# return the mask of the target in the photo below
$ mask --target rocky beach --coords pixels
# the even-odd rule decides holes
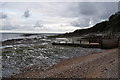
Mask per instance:
[[[52,41],[58,41],[62,39],[62,38],[46,38],[40,37],[42,38],[35,37],[37,38],[31,38],[17,39],[13,39],[1,42],[3,43],[2,50],[2,74],[4,78],[19,74],[27,73],[31,72],[40,71],[48,70],[50,68],[54,65],[56,65],[60,62],[66,60],[76,57],[90,54],[97,53],[105,51],[105,50],[97,48],[84,48],[80,47],[64,46],[58,46],[52,45]],[[67,38],[63,38],[65,40],[67,40]]]
[[[118,54],[118,49],[110,49],[112,50],[107,50],[103,52],[90,54],[82,56],[70,58],[71,59],[64,60],[60,62],[59,63],[54,65],[46,70],[42,71],[33,71],[24,73],[17,75],[11,76],[14,78],[117,78],[115,79],[119,78],[119,72],[118,65],[119,67],[118,62],[119,64],[118,56],[119,52]]]

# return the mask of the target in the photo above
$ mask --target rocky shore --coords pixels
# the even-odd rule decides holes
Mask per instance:
[[[17,75],[13,75],[12,78],[118,78],[119,74],[118,65],[119,61],[118,57],[119,51],[118,49],[109,49],[111,50],[107,50],[103,52],[101,52],[93,53],[77,57],[75,57],[65,60],[62,61],[45,70],[41,71],[34,71],[22,73]]]
[[[2,54],[0,55],[4,56],[2,58],[2,72],[3,70],[2,75],[4,77],[10,77],[11,75],[23,73],[27,72],[36,71],[43,71],[47,69],[55,64],[59,63],[61,61],[71,58],[75,57],[80,56],[86,55],[92,53],[101,52],[105,51],[105,50],[97,48],[84,48],[80,47],[66,46],[56,46],[51,44],[52,41],[57,41],[62,40],[58,38],[56,39],[38,38],[28,38],[30,39],[24,38],[26,39],[13,39],[2,42]]]

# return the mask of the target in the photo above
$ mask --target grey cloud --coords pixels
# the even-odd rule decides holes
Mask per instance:
[[[44,27],[44,25],[39,22],[41,21],[37,21],[34,27]]]
[[[1,27],[3,28],[0,29],[5,30],[7,30],[18,29],[10,24],[11,25],[9,25],[7,24]]]
[[[75,14],[73,15],[76,15],[78,17],[82,16],[82,19],[75,22],[72,22],[73,27],[74,26],[84,27],[88,27],[91,25],[89,24],[91,20],[92,25],[97,23],[101,21],[101,20],[105,20],[109,18],[110,16],[116,12],[117,12],[118,8],[117,7],[118,3],[116,2],[105,2],[107,3],[103,2],[95,2],[87,3],[89,2],[85,2],[81,3],[77,3],[80,5],[76,7],[79,7],[71,10],[73,10]]]
[[[30,17],[30,15],[29,10],[27,10],[25,11],[23,16],[26,18]]]
[[[97,3],[98,8],[96,7],[98,10],[98,17],[101,19],[106,19],[116,12],[118,11],[118,3],[116,2],[109,2],[105,3]]]
[[[4,26],[3,25],[2,30],[10,30],[15,29],[11,27],[13,26]]]
[[[0,13],[0,19],[6,19],[7,17],[7,15],[3,13]]]
[[[89,16],[90,15],[91,16],[96,14],[97,13],[96,6],[95,8],[94,3],[82,2],[84,3],[80,3],[79,7],[80,11],[80,14]]]
[[[82,16],[81,20],[70,22],[71,25],[77,27],[89,27],[90,25],[90,21],[91,19],[91,23],[92,25],[97,23],[101,21],[101,20],[105,20],[109,18],[110,16],[116,12],[117,12],[118,8],[118,3],[116,2],[75,2],[71,3],[64,3],[63,4],[67,4],[68,6],[68,7],[64,9],[65,5],[64,7],[63,5],[63,10],[64,8],[63,12],[62,13],[54,14],[62,17],[67,17],[71,18],[76,17],[80,17]],[[61,3],[59,3],[61,4],[63,3]]]
[[[85,27],[91,26],[90,25],[90,18],[82,18],[78,19],[78,20],[71,23],[71,25],[77,27],[82,27],[80,28]]]
[[[118,3],[118,11],[120,11],[120,0]]]
[[[9,3],[5,4],[5,9],[3,10],[10,10],[16,13],[17,15],[12,14],[11,18],[10,20],[14,19],[14,17],[18,16],[14,21],[18,22],[18,26],[22,24],[19,22],[28,23],[34,23],[32,24],[36,26],[32,26],[33,28],[38,27],[44,27],[43,23],[44,24],[62,24],[60,25],[66,24],[70,24],[75,27],[87,27],[91,26],[90,23],[90,21],[92,25],[97,23],[101,21],[101,20],[105,20],[108,19],[109,16],[115,13],[118,9],[117,6],[118,8],[117,2],[71,2],[55,3],[51,3],[47,2],[49,3]],[[23,16],[23,17],[18,19],[19,16]],[[8,11],[7,15],[10,16]],[[5,16],[1,18],[6,18]],[[11,27],[11,29],[13,28],[15,27]],[[22,18],[25,17],[24,19]],[[28,18],[30,19],[25,19]],[[28,25],[27,27],[29,28]],[[6,22],[5,24],[7,24]],[[23,12],[24,11],[26,12]],[[18,13],[19,12],[21,13]],[[8,21],[9,23],[9,20]],[[7,30],[7,27],[6,28]]]

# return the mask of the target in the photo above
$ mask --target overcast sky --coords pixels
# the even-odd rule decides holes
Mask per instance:
[[[57,33],[69,32],[79,29],[91,27],[97,23],[108,19],[110,15],[111,15],[118,11],[118,3],[116,2],[78,2],[36,2],[32,3],[24,2],[12,2],[8,3],[0,3],[0,22],[2,23],[2,27],[1,31],[13,31],[28,32],[33,32],[50,33],[48,32]]]

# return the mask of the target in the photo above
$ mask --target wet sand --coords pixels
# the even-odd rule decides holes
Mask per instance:
[[[27,72],[12,76],[14,78],[118,78],[118,60],[119,62],[118,57],[118,49],[109,49],[111,50],[107,50],[103,52],[90,54],[82,56],[76,57],[70,59],[64,60],[60,62],[59,63],[54,65],[48,69],[43,71],[35,71]]]

